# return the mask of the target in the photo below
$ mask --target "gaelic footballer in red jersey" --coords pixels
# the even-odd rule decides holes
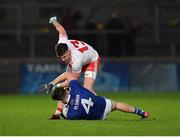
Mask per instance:
[[[100,63],[100,58],[96,50],[92,47],[86,43],[82,41],[76,40],[69,40],[66,32],[63,26],[58,22],[56,17],[51,17],[49,21],[50,24],[53,24],[54,28],[55,27],[59,34],[59,38],[58,42],[55,46],[55,49],[56,55],[60,61],[61,62],[66,63],[67,65],[66,71],[71,73],[74,78],[79,79],[81,74],[84,73],[84,76],[83,87],[87,89],[91,92],[95,94],[93,87],[96,77],[97,73]],[[48,84],[45,84],[44,88],[46,89],[47,93],[50,91],[53,86],[54,85],[60,82],[60,76],[58,76],[58,77]],[[53,114],[56,114],[61,113],[63,104],[61,101],[58,101],[57,109],[55,113]],[[66,85],[66,81],[65,80],[63,84]]]
[[[89,90],[93,92],[94,92],[93,87],[93,85],[95,81],[97,73],[100,63],[100,58],[96,50],[92,49],[94,48],[92,47],[86,43],[78,40],[69,40],[66,32],[63,26],[58,22],[56,17],[51,17],[49,23],[53,24],[53,25],[59,33],[59,38],[58,42],[55,46],[56,55],[60,61],[65,63],[67,64],[67,68],[66,71],[71,72],[75,78],[79,79],[80,76],[83,71],[84,73],[84,79],[83,86]],[[50,83],[54,84],[58,83],[58,78],[57,78]]]

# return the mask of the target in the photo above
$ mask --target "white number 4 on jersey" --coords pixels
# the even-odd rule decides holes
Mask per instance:
[[[89,113],[90,109],[90,107],[94,105],[94,104],[91,99],[90,97],[88,101],[88,99],[81,99],[81,103],[83,106],[87,114]]]

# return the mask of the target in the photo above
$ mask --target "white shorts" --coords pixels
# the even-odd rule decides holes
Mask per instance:
[[[67,114],[69,107],[70,106],[66,104],[63,106],[62,113],[63,116],[66,120],[67,118]]]
[[[88,77],[94,79],[95,81],[97,73],[97,72],[100,66],[100,57],[97,58],[99,59],[95,60],[97,61],[91,62],[87,64],[82,67],[82,71],[85,72],[84,75],[84,77]]]
[[[113,103],[110,99],[105,99],[106,103],[106,105],[103,117],[102,119],[105,120],[110,112],[112,111]]]

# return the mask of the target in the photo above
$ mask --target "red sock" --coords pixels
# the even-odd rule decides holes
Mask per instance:
[[[62,112],[62,108],[58,107],[57,106],[57,110],[56,108],[55,114],[60,114]]]

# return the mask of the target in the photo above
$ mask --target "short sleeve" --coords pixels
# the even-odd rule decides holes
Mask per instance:
[[[68,37],[64,35],[60,34],[59,35],[58,45],[60,43],[67,43],[68,39]]]

